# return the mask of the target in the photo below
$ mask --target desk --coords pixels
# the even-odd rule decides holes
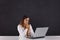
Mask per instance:
[[[33,39],[29,39],[32,40],[60,40],[60,36],[46,36],[45,38]],[[0,36],[0,40],[19,40],[19,37],[17,36]]]

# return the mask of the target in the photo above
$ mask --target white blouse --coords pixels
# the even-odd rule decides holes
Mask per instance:
[[[19,37],[21,38],[25,37],[26,34],[28,29],[24,29],[20,24],[17,26],[17,29],[19,33]],[[31,37],[34,33],[34,32],[32,28],[32,25],[30,23],[30,27]]]

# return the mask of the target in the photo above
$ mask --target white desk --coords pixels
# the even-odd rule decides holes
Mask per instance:
[[[45,38],[33,39],[29,39],[32,40],[60,40],[60,36],[46,36]],[[0,40],[19,40],[18,36],[0,36]]]

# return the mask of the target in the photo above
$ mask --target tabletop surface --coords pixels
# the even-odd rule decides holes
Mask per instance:
[[[28,39],[31,40],[60,40],[60,36],[46,36],[45,38],[33,39]],[[19,37],[17,36],[0,36],[0,40],[19,40]],[[27,38],[26,40],[28,40]],[[25,40],[25,39],[24,38],[24,40]]]

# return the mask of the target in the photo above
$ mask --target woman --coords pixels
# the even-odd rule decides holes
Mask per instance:
[[[20,25],[19,23],[17,27],[19,34],[19,38],[21,39],[28,38],[34,34],[32,27],[32,26],[29,21],[30,21],[30,18],[26,16],[24,16],[21,22],[20,21]]]

